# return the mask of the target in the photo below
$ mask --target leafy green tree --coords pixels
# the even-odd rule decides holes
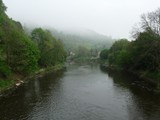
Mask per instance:
[[[155,71],[159,71],[160,69],[160,35],[159,37],[153,33],[151,32],[145,31],[147,32],[140,33],[138,37],[135,41],[132,42],[132,47],[130,49],[132,56],[132,67],[130,68],[134,69],[143,70]]]
[[[0,0],[0,14],[4,13],[5,12],[7,8],[6,7],[2,1],[3,0]]]
[[[131,59],[131,55],[129,51],[127,50],[129,49],[125,49],[121,50],[117,56],[116,64],[123,68],[128,69],[130,65]]]
[[[65,61],[66,55],[63,45],[60,40],[56,40],[48,30],[44,30],[41,28],[37,28],[32,31],[31,36],[32,40],[36,43],[40,51],[40,56],[39,65],[43,67],[43,66],[45,67],[54,65],[58,63],[63,63]]]
[[[136,40],[132,42],[132,46],[130,47],[130,51],[132,55],[132,63],[131,61],[132,66],[131,69],[136,70],[140,70],[156,72],[160,72],[160,35],[160,8],[158,8],[158,9],[152,12],[150,12],[141,16],[140,26],[136,29],[133,35],[136,34],[135,39],[136,37]]]
[[[127,57],[127,54],[126,56],[123,54],[127,53],[128,55],[127,50],[129,45],[129,41],[125,39],[121,39],[121,40],[116,41],[111,47],[109,50],[109,55],[108,56],[109,62],[110,64],[114,64],[116,65],[123,66],[121,65],[125,63],[122,62],[125,57]]]
[[[62,40],[57,40],[57,41],[54,46],[54,51],[52,52],[54,52],[53,56],[54,54],[53,58],[54,56],[53,60],[54,58],[55,64],[58,63],[64,63],[66,58],[66,53],[64,49],[64,47],[61,41]]]
[[[101,60],[105,60],[108,59],[109,50],[107,49],[105,49],[101,51],[100,54],[100,58]]]
[[[11,74],[11,70],[9,66],[3,61],[0,60],[0,77],[9,77]]]
[[[47,31],[45,31],[41,28],[37,28],[33,30],[31,34],[31,36],[32,40],[36,43],[40,51],[40,54],[39,65],[44,66],[48,66],[52,64],[52,62],[50,58],[52,56],[48,53],[51,53],[51,50],[53,50],[52,40],[53,38],[51,34]]]
[[[1,0],[0,2],[0,8],[1,12],[0,17],[0,44],[1,48],[0,49],[1,54],[0,57],[2,61],[6,63],[9,68],[11,68],[12,71],[25,74],[25,73],[29,74],[28,73],[32,72],[37,69],[37,62],[39,58],[39,52],[37,47],[30,39],[25,33],[20,23],[8,18],[9,17],[5,14],[5,10],[6,8],[2,2]]]
[[[17,72],[21,72],[28,73],[32,72],[36,70],[38,66],[37,67],[37,62],[39,58],[39,51],[37,47],[26,35],[21,32],[20,32],[15,29],[13,29],[8,35],[6,42],[6,60],[8,64],[12,69],[13,71]]]

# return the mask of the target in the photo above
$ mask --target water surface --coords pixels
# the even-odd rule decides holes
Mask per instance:
[[[144,81],[139,82],[139,79],[129,73],[116,71],[108,71],[104,69],[98,65],[82,65],[84,66],[76,65],[72,66],[69,66],[65,72],[51,73],[44,76],[40,78],[36,78],[32,80],[27,84],[25,84],[12,93],[11,95],[0,100],[0,120],[160,120],[160,96],[152,92],[152,88],[147,85]]]

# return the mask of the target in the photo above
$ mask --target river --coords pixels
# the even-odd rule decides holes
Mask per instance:
[[[0,99],[0,120],[160,120],[160,95],[156,94],[152,92],[152,88],[147,85],[144,81],[140,80],[136,77],[126,72],[112,71],[106,70],[98,65],[73,65],[68,67],[67,67],[66,71],[54,73],[49,73],[42,77],[36,77],[28,82],[30,83],[25,84],[17,89],[10,95]]]

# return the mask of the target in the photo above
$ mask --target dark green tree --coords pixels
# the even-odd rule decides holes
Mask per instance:
[[[129,41],[125,39],[121,39],[121,40],[116,41],[111,47],[109,50],[109,56],[108,54],[109,63],[112,64],[122,66],[124,65],[123,61],[125,58],[126,56],[128,59],[128,55],[129,55],[127,51],[128,47],[130,42]]]
[[[159,37],[153,33],[148,31],[146,32],[140,33],[137,39],[135,40],[137,41],[132,42],[132,48],[131,46],[130,51],[132,55],[132,67],[130,68],[134,69],[143,70],[155,71],[159,71],[160,69],[160,37]]]
[[[7,68],[11,68],[12,71],[25,74],[25,73],[29,73],[32,72],[37,69],[37,64],[39,53],[37,46],[35,45],[25,33],[20,23],[8,18],[8,17],[5,13],[6,8],[2,2],[1,0],[0,3],[0,25],[0,46],[1,46],[0,50],[1,55],[0,56],[2,62],[9,67]]]
[[[108,59],[109,50],[107,49],[105,49],[101,51],[100,54],[100,58],[101,60],[105,60]]]
[[[6,11],[7,7],[5,6],[2,0],[0,0],[0,14],[2,14]]]
[[[43,67],[51,66],[56,64],[59,63],[63,63],[65,61],[66,55],[62,42],[60,40],[56,40],[55,36],[54,38],[53,35],[49,32],[51,31],[45,30],[44,30],[41,28],[37,28],[32,31],[31,36],[32,40],[36,43],[39,48],[40,52],[40,56],[39,65]]]

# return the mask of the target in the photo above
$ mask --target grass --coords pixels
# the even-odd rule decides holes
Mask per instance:
[[[45,68],[42,68],[38,70],[35,74],[43,74],[47,73],[51,71],[57,71],[62,69],[63,67],[64,69],[64,64],[57,64],[54,66],[49,67]]]
[[[60,70],[65,67],[64,66],[63,64],[62,64],[58,64],[53,67],[54,71]]]
[[[0,80],[0,91],[4,90],[11,87],[13,85],[14,81],[12,80]]]
[[[145,75],[147,78],[150,78],[157,81],[160,81],[160,72],[146,72]]]

